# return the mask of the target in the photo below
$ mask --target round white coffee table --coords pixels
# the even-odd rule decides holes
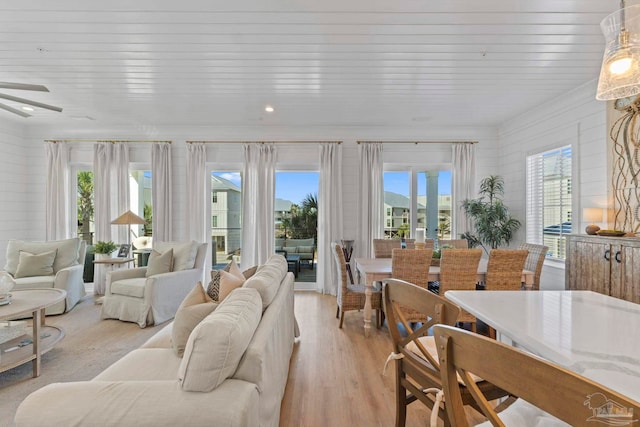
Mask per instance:
[[[39,377],[40,370],[41,355],[50,350],[58,341],[64,337],[64,333],[60,328],[45,325],[45,308],[64,300],[66,296],[66,291],[52,288],[48,289],[32,289],[12,291],[11,304],[0,306],[0,320],[8,320],[32,316],[32,336],[24,335],[0,344],[0,373],[31,361],[33,365],[33,377]]]

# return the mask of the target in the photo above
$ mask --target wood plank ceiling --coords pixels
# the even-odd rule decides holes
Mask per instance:
[[[62,114],[38,109],[27,120],[1,110],[1,118],[38,123],[61,123],[89,115],[102,125],[189,125],[382,126],[495,125],[598,77],[604,42],[598,23],[619,7],[618,0],[250,0],[240,1],[172,0],[103,1],[69,0],[33,0],[0,4],[0,81],[45,84],[52,93],[5,90],[1,92],[64,107]],[[273,115],[264,112],[266,103],[275,106]],[[5,102],[20,109],[21,104]]]

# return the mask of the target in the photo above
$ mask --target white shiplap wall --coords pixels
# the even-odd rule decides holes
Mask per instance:
[[[571,143],[574,151],[573,160],[576,164],[576,181],[573,186],[575,197],[573,217],[574,232],[581,233],[586,226],[581,217],[582,207],[606,207],[607,197],[607,176],[606,153],[607,138],[606,123],[606,103],[595,100],[595,82],[591,82],[509,121],[499,128],[499,171],[505,180],[506,188],[505,201],[514,215],[525,223],[526,199],[526,180],[525,171],[527,155],[534,154]],[[546,262],[540,284],[544,289],[564,289],[564,264]],[[513,244],[518,245],[525,240],[525,229],[521,228]]]
[[[21,126],[0,119],[0,244],[1,268],[4,264],[7,241],[14,238],[31,238],[35,236],[33,232],[32,221],[37,215],[33,210],[33,204],[30,193],[30,184],[33,172],[30,167],[30,162],[26,155],[27,152]],[[44,218],[41,225],[44,227]]]

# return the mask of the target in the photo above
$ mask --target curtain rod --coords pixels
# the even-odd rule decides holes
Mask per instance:
[[[434,140],[432,141],[357,141],[357,144],[376,143],[383,143],[398,144],[402,143],[413,144],[417,145],[418,144],[451,144],[455,143],[468,144],[477,144],[479,141],[457,141],[447,140],[449,141],[442,140],[438,141]]]
[[[233,141],[211,140],[201,140],[199,141],[186,141],[187,144],[199,143],[212,144],[216,144],[220,143],[225,144],[251,143],[256,143],[263,144],[267,143],[282,144],[287,144],[324,143],[332,143],[341,144],[343,141],[308,141],[302,140],[296,141],[292,140],[288,141]]]
[[[98,142],[123,143],[167,143],[171,144],[173,141],[161,140],[124,140],[102,139],[99,140],[95,139],[50,139],[45,140],[45,142],[57,143],[58,142],[76,142],[80,143],[85,142],[89,142],[93,143]]]

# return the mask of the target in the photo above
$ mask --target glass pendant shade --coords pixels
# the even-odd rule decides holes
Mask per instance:
[[[618,10],[606,17],[601,23],[601,28],[606,40],[605,49],[597,89],[596,100],[612,100],[640,94],[640,5],[635,5]]]

